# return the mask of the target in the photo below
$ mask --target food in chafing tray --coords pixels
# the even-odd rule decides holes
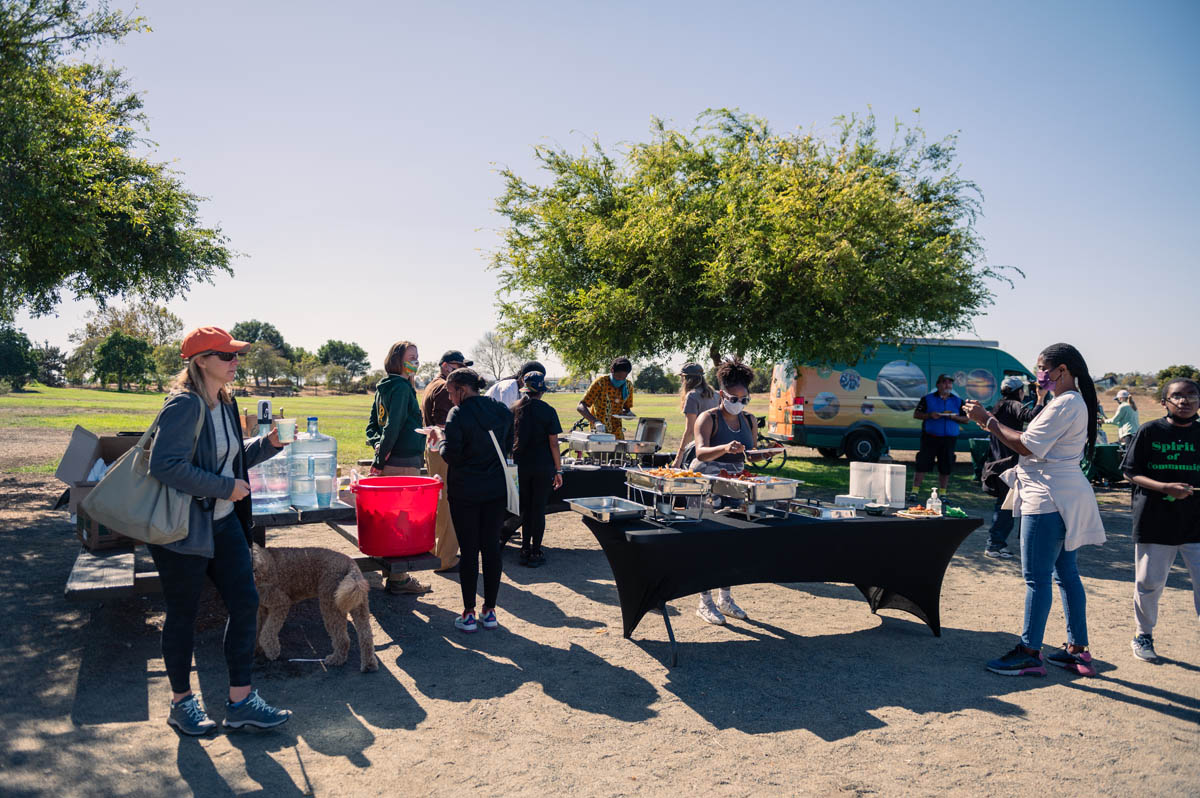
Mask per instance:
[[[941,518],[942,514],[938,512],[930,510],[922,505],[917,505],[895,513],[897,516],[910,519],[931,518]]]
[[[660,468],[645,469],[641,472],[650,476],[659,477],[668,479],[681,478],[696,478],[705,476],[699,472],[688,470],[659,467]]]

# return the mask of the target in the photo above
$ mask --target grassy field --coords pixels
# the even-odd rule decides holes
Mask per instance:
[[[25,391],[0,397],[0,427],[39,428],[71,430],[78,424],[100,435],[143,430],[152,422],[164,399],[160,393],[123,393],[109,390],[56,388],[35,385]],[[272,400],[275,411],[297,418],[301,429],[307,416],[318,416],[320,431],[338,439],[340,461],[344,463],[371,456],[372,452],[365,442],[365,429],[370,412],[372,395],[349,395],[299,396]],[[636,396],[636,410],[639,414],[667,419],[667,445],[675,447],[684,428],[677,395],[641,395]],[[581,396],[578,392],[547,394],[548,401],[558,410],[564,429],[569,428],[579,417],[574,409]],[[31,463],[27,470],[51,473],[57,463]],[[258,398],[250,397],[238,400],[239,411],[254,410]]]
[[[29,390],[0,397],[0,428],[47,428],[70,431],[78,424],[100,435],[145,429],[163,403],[163,393],[125,393],[95,389],[60,389],[34,385]],[[320,430],[338,439],[340,463],[346,464],[373,454],[365,442],[365,429],[372,399],[371,395],[323,395],[273,399],[274,409],[298,420],[301,429],[307,416],[318,416]],[[777,475],[798,479],[821,492],[843,492],[849,487],[848,461],[826,461],[810,448],[792,447],[787,465]],[[641,416],[665,418],[667,424],[666,449],[675,450],[685,427],[677,395],[638,394],[635,398],[635,411]],[[957,503],[981,508],[990,501],[973,482],[970,466],[961,462],[951,480],[949,493]],[[557,410],[565,431],[579,418],[574,409],[582,394],[578,393],[547,393],[547,401]],[[48,451],[45,456],[17,470],[52,474],[62,452]],[[1147,397],[1137,397],[1144,421],[1155,414],[1155,407]],[[750,409],[763,414],[767,406],[766,394],[756,395]],[[914,452],[893,452],[897,461],[911,465]],[[256,397],[239,399],[239,410],[255,409]],[[1101,399],[1110,414],[1115,405],[1107,395]],[[1116,429],[1107,425],[1106,432],[1115,441]]]

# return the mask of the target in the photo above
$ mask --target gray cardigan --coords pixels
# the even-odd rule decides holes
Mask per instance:
[[[162,483],[195,497],[190,507],[188,536],[180,541],[165,545],[164,548],[183,554],[197,555],[209,558],[213,557],[213,506],[217,498],[228,498],[234,489],[234,478],[218,475],[215,432],[207,406],[200,395],[190,392],[174,393],[166,399],[150,453],[150,473]],[[260,437],[244,443],[244,451],[234,450],[233,470],[236,477],[248,481],[248,469],[280,452]],[[239,517],[248,540],[251,521],[251,502],[249,496],[235,503],[235,514]],[[219,406],[229,417],[235,429],[240,429],[236,403]],[[203,425],[192,456],[193,435],[200,413],[205,414]]]

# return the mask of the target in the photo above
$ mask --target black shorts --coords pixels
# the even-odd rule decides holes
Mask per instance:
[[[925,473],[931,471],[936,459],[939,474],[950,475],[955,464],[957,436],[939,436],[922,433],[920,447],[916,457],[916,472]]]

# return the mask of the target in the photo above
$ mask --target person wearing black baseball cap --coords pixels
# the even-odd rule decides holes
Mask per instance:
[[[485,396],[501,402],[510,408],[521,398],[521,390],[524,386],[524,376],[532,372],[546,373],[546,369],[539,361],[527,361],[518,369],[517,373],[507,378],[499,379],[486,391]]]
[[[616,415],[632,415],[633,397],[634,393],[632,383],[628,378],[632,370],[631,362],[626,357],[617,357],[610,366],[610,373],[596,379],[590,386],[582,399],[577,406],[577,411],[595,428],[597,424],[603,424],[606,431],[613,434],[619,439],[624,439],[621,421]]]
[[[682,367],[679,374],[682,379],[681,396],[681,406],[685,419],[685,429],[673,465],[677,468],[685,467],[693,459],[694,454],[685,456],[694,443],[696,418],[701,414],[719,405],[721,401],[707,382],[703,367],[696,363],[689,362]]]
[[[541,546],[545,528],[545,508],[551,493],[562,487],[562,474],[558,438],[562,431],[557,412],[541,398],[547,389],[544,374],[535,371],[526,373],[522,390],[524,396],[513,406],[514,422],[513,458],[518,468],[522,530],[520,564],[531,567],[539,567],[545,560]]]
[[[448,414],[454,405],[446,388],[446,376],[456,369],[473,365],[473,361],[467,360],[459,350],[448,350],[440,357],[440,374],[425,387],[422,397],[422,418],[425,426],[444,428]],[[458,541],[454,528],[448,498],[448,491],[444,488],[439,497],[436,519],[434,554],[440,559],[439,573],[452,572],[458,565]],[[425,452],[426,465],[429,476],[439,477],[445,485],[449,468],[440,453],[428,447]]]

